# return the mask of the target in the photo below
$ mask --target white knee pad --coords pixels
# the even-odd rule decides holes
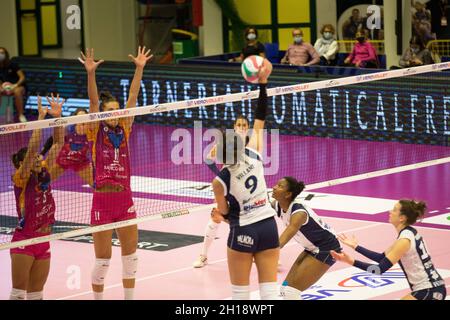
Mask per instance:
[[[284,301],[285,300],[302,300],[301,293],[301,291],[295,288],[288,286],[282,286],[281,289],[281,295]]]
[[[95,264],[94,270],[92,272],[92,284],[97,285],[104,285],[105,278],[107,274],[110,264],[110,259],[96,259]]]
[[[13,288],[11,291],[10,296],[10,300],[25,300],[26,296],[26,292],[25,290],[15,289]]]
[[[250,300],[250,295],[249,286],[238,286],[232,285],[232,300]]]
[[[260,283],[259,287],[260,289],[260,296],[261,300],[278,300],[279,298],[279,292],[278,285],[277,281],[272,283]]]
[[[40,292],[27,293],[27,300],[43,300],[43,293],[42,291]]]
[[[122,256],[123,272],[123,279],[135,279],[136,277],[138,261],[138,257],[136,253],[133,254],[128,256]]]
[[[212,239],[210,240],[215,240],[220,224],[216,223],[211,219],[210,220],[205,231],[205,235],[206,237]]]

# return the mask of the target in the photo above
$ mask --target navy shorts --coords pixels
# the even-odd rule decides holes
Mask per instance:
[[[439,286],[439,287],[421,290],[412,292],[412,296],[416,298],[418,300],[445,300],[446,296],[446,287],[444,286]]]
[[[228,247],[233,250],[240,252],[251,253],[255,253],[271,249],[279,248],[279,240],[277,224],[274,218],[270,218],[244,227],[237,226],[230,229],[228,241]]]
[[[330,251],[319,251],[318,253],[314,253],[310,251],[306,250],[305,251],[306,253],[311,256],[323,263],[329,265],[330,267],[334,265],[336,262],[332,256],[331,255]],[[339,242],[337,247],[331,250],[338,252],[336,253],[340,253],[342,252],[342,248],[339,246]]]

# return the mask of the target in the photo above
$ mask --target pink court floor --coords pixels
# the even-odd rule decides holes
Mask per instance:
[[[288,175],[304,180],[311,187],[301,195],[305,203],[316,211],[338,233],[354,234],[363,246],[382,252],[396,239],[396,232],[388,222],[388,212],[398,199],[409,198],[424,200],[428,205],[428,214],[416,227],[424,238],[433,261],[449,287],[450,285],[450,148],[433,146],[282,136],[280,140],[280,168],[277,174],[266,178],[269,188],[279,179]],[[202,246],[201,240],[209,217],[209,211],[198,212],[163,220],[153,220],[139,224],[140,235],[139,264],[135,298],[147,300],[214,300],[229,299],[231,295],[226,256],[226,244],[229,227],[225,224],[221,225],[217,239],[211,247],[206,268],[195,269],[191,266],[199,254]],[[205,165],[175,166],[170,160],[170,143],[161,143],[151,152],[142,148],[132,148],[139,140],[131,140],[134,179],[132,185],[138,210],[147,214],[149,206],[162,211],[212,204],[210,189],[198,186],[208,186],[213,177]],[[410,292],[408,284],[398,265],[383,275],[376,276],[337,262],[316,285],[302,293],[304,300],[365,300],[398,299]],[[91,270],[95,260],[93,246],[88,236],[70,241],[57,240],[51,243],[52,257],[50,274],[45,289],[45,298],[53,300],[92,299],[90,284]],[[91,191],[73,182],[76,177],[69,173],[53,185],[56,202],[72,197],[85,204],[77,208],[90,211]],[[114,300],[123,298],[121,279],[122,270],[120,247],[114,246],[111,266],[106,280],[105,298]],[[293,240],[281,252],[278,283],[282,283],[290,267],[303,249]],[[0,255],[0,299],[8,299],[11,287],[9,250],[1,250]],[[140,145],[146,141],[154,146],[155,133],[162,134],[163,140],[170,136],[171,128],[137,125],[134,132],[138,131]],[[3,168],[0,195],[1,203],[7,203],[3,217],[13,217],[14,213],[7,178],[12,173]],[[70,219],[74,214],[69,204],[60,204],[60,221],[87,224],[88,215],[78,214],[76,219]],[[258,299],[257,273],[254,267],[251,278],[252,298]],[[7,157],[10,151],[0,136],[1,157]],[[146,186],[158,182],[158,189]],[[357,257],[364,259],[350,249],[345,249]],[[340,178],[329,186],[328,182]],[[280,233],[284,227],[279,223]]]

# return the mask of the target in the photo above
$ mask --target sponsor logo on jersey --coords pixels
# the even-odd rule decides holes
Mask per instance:
[[[248,212],[249,211],[250,211],[266,206],[267,202],[267,199],[262,199],[257,201],[252,204],[244,206],[244,211]]]

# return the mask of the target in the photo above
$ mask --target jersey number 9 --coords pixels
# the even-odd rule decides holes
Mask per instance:
[[[254,176],[252,176],[248,178],[245,183],[245,187],[249,190],[250,190],[251,195],[252,194],[256,191],[258,183],[257,178]]]

